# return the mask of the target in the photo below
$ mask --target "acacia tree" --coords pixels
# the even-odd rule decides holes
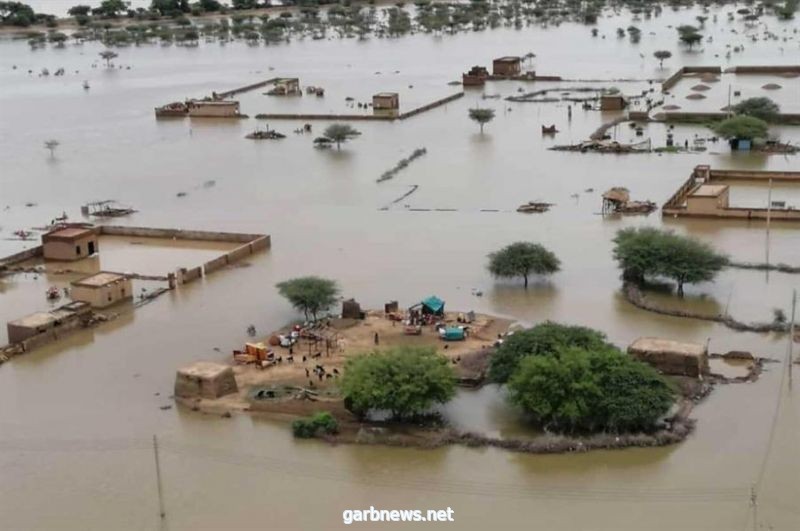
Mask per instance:
[[[709,245],[696,239],[678,235],[672,232],[648,227],[642,228],[628,228],[618,231],[614,239],[613,256],[623,271],[623,279],[641,282],[648,276],[659,276],[669,278],[676,282],[678,294],[684,295],[684,284],[713,280],[716,275],[728,262],[727,256],[718,253]]]
[[[323,136],[331,141],[336,143],[337,147],[339,151],[341,143],[345,142],[350,139],[360,135],[360,132],[348,124],[343,124],[335,123],[327,127],[324,131]]]
[[[495,116],[495,112],[493,109],[485,108],[476,108],[472,109],[469,109],[469,118],[479,124],[480,128],[480,133],[483,134],[484,125],[489,122],[493,120]]]
[[[51,139],[44,142],[44,147],[49,150],[51,159],[54,158],[54,153],[56,149],[60,144],[61,143],[57,140],[55,139]]]
[[[768,97],[755,97],[748,98],[733,106],[732,110],[738,115],[744,115],[753,117],[768,122],[773,122],[778,116],[780,112],[780,106]]]
[[[653,53],[655,58],[659,60],[659,68],[663,68],[663,61],[672,57],[672,53],[667,50],[658,50]]]
[[[528,242],[516,242],[488,255],[489,261],[487,268],[492,275],[498,278],[508,278],[523,277],[526,289],[528,286],[529,276],[533,274],[546,275],[557,272],[560,268],[560,260],[550,251],[540,244]]]
[[[679,36],[679,40],[688,46],[691,51],[693,45],[701,41],[703,36],[699,32],[698,28],[690,25],[682,25],[677,27],[677,29]]]
[[[111,67],[111,62],[114,58],[119,57],[117,53],[111,50],[105,50],[101,52],[100,51],[99,56],[106,61],[106,67],[109,68]]]
[[[326,311],[336,303],[339,289],[335,281],[314,276],[307,276],[292,279],[278,283],[276,286],[280,294],[290,302],[295,309],[303,312],[306,320],[311,316],[316,321],[320,312]]]
[[[444,356],[438,355],[434,347],[415,347],[405,346],[353,357],[347,360],[340,386],[347,408],[359,417],[364,416],[371,410],[388,410],[394,418],[406,418],[426,412],[433,404],[447,402],[455,393],[455,374],[452,366]]]

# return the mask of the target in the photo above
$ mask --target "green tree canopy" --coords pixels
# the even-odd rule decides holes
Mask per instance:
[[[768,124],[763,120],[750,116],[743,115],[732,117],[721,121],[713,126],[714,132],[726,139],[746,139],[763,138],[767,136],[768,132]]]
[[[124,0],[103,0],[99,7],[92,9],[93,14],[114,18],[118,16],[121,13],[127,11],[128,6]]]
[[[743,115],[750,116],[768,122],[774,121],[780,113],[780,109],[779,105],[769,98],[765,97],[752,97],[744,100],[734,106],[732,110],[738,115]]]
[[[711,246],[694,238],[682,236],[669,231],[648,227],[641,228],[628,228],[618,231],[614,239],[613,255],[623,272],[623,277],[629,280],[642,281],[647,276],[660,276],[669,278],[677,282],[678,292],[682,296],[684,284],[713,280],[716,275],[728,262],[727,257],[716,252]]]
[[[698,28],[690,25],[683,25],[676,27],[679,35],[679,40],[685,44],[691,49],[694,45],[701,41],[703,37],[699,32]]]
[[[340,144],[359,135],[361,133],[348,124],[335,123],[330,125],[324,130],[323,135],[325,137],[336,143],[338,149],[340,149]]]
[[[493,120],[495,116],[495,112],[493,109],[485,108],[474,108],[469,110],[469,118],[479,124],[481,134],[483,134],[483,129],[485,124]]]
[[[668,411],[674,399],[674,394],[668,383],[653,369],[612,347],[594,350],[573,347],[560,349],[555,356],[531,356],[523,359],[508,383],[509,400],[527,413],[536,424],[547,430],[570,433],[607,431],[616,433],[648,430],[653,428],[657,420]]]
[[[90,14],[91,10],[91,6],[79,4],[80,5],[71,6],[67,12],[70,16],[86,16]]]
[[[455,375],[451,364],[432,347],[399,347],[349,358],[346,363],[340,386],[347,408],[361,417],[371,410],[388,410],[394,418],[406,418],[424,413],[437,403],[444,403],[455,395]]]
[[[332,280],[313,276],[306,276],[292,279],[278,283],[276,286],[280,294],[290,302],[295,309],[303,312],[307,321],[310,316],[317,321],[319,313],[326,311],[336,303],[339,292],[336,282]]]
[[[6,25],[24,27],[30,26],[35,20],[35,12],[29,5],[15,1],[0,1],[0,25]]]
[[[508,278],[523,277],[526,289],[528,285],[529,275],[538,274],[544,275],[556,272],[560,269],[560,261],[553,253],[540,244],[528,242],[516,242],[488,255],[489,261],[487,268],[492,275],[498,278]]]
[[[506,383],[518,367],[522,359],[533,356],[555,356],[559,350],[568,347],[577,347],[590,350],[602,349],[609,346],[604,335],[600,332],[586,327],[566,325],[548,321],[525,330],[518,331],[506,337],[502,344],[490,359],[489,376],[491,380],[500,383]]]

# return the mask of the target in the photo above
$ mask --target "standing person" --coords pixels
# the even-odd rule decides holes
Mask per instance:
[[[374,343],[376,346],[379,345],[379,337],[378,332],[375,332],[374,335]]]

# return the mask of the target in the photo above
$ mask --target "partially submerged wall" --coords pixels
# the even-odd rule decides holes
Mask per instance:
[[[43,255],[43,245],[38,245],[38,246],[4,257],[0,261],[0,268],[9,267],[33,258],[42,257]]]
[[[235,242],[247,243],[256,240],[266,238],[269,247],[269,236],[261,234],[241,233],[193,230],[140,227],[104,225],[100,227],[100,234],[109,235],[157,238],[185,240]]]

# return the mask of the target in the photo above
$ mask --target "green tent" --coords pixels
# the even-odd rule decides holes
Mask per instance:
[[[457,327],[446,327],[440,335],[443,340],[448,341],[457,341],[465,339],[465,333],[464,329]]]

